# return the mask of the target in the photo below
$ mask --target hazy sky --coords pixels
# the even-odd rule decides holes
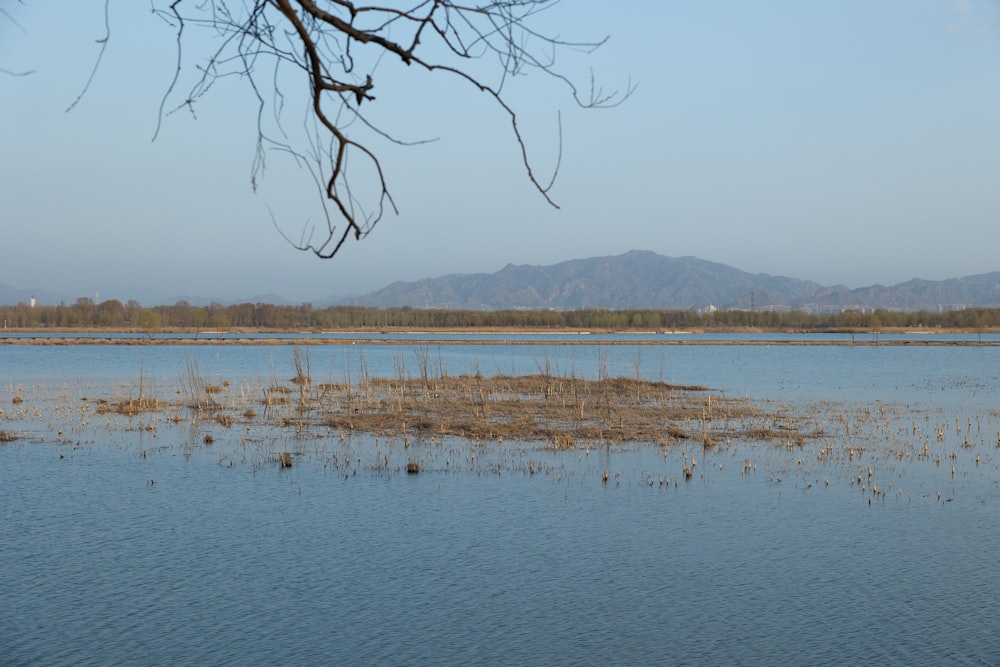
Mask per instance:
[[[639,89],[615,110],[580,110],[544,76],[520,82],[511,90],[538,170],[551,169],[558,146],[556,112],[562,110],[563,162],[552,195],[562,209],[554,210],[530,187],[505,118],[489,100],[456,80],[388,67],[376,79],[374,117],[404,139],[438,139],[433,143],[405,148],[376,144],[401,215],[389,215],[360,243],[349,242],[334,260],[322,261],[291,248],[272,227],[268,206],[288,235],[297,237],[307,221],[320,222],[318,200],[288,159],[274,154],[257,195],[250,190],[257,106],[239,79],[221,81],[192,115],[184,110],[167,117],[154,143],[158,106],[174,70],[173,32],[141,2],[111,0],[111,41],[90,90],[71,112],[65,112],[85,84],[103,36],[103,3],[98,0],[0,0],[12,20],[0,13],[0,69],[35,72],[28,76],[0,76],[0,284],[126,299],[128,287],[148,287],[163,293],[239,299],[272,292],[296,302],[369,291],[399,280],[498,270],[507,264],[543,264],[643,249],[671,256],[693,255],[739,268],[854,287],[919,278],[942,279],[1000,270],[1000,3],[990,0],[564,1],[542,17],[565,38],[612,38],[588,60],[559,60],[586,85],[589,63],[605,89],[623,88],[630,76]],[[188,48],[185,64],[195,65],[199,54]],[[286,95],[306,88],[289,83]]]

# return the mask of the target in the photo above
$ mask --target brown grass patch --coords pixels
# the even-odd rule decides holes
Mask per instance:
[[[548,442],[552,448],[567,449],[588,442],[644,442],[664,445],[688,438],[714,444],[728,436],[759,437],[764,432],[755,425],[766,417],[759,407],[744,399],[730,399],[698,386],[680,386],[667,383],[625,378],[594,380],[543,375],[522,376],[447,376],[430,379],[375,378],[349,390],[328,388],[308,395],[309,417],[332,429],[367,432],[386,435],[413,433],[429,436],[453,436],[476,440],[514,440]]]
[[[98,405],[96,409],[97,414],[106,414],[110,412],[115,412],[127,416],[132,416],[147,412],[151,412],[156,411],[166,406],[166,404],[155,399],[142,398],[144,399],[128,399],[112,403],[105,401],[98,401]]]
[[[743,398],[730,398],[698,385],[680,385],[622,377],[593,380],[540,374],[520,376],[491,376],[474,375],[407,378],[366,378],[355,384],[303,384],[294,390],[280,385],[263,388],[263,397],[254,391],[234,397],[227,411],[211,401],[211,419],[222,425],[231,427],[237,414],[248,422],[295,429],[297,435],[311,432],[361,432],[390,437],[453,437],[476,441],[516,441],[541,443],[553,449],[570,449],[596,443],[608,444],[639,443],[665,446],[686,440],[708,448],[746,440],[770,441],[799,447],[805,440],[822,435],[808,419],[791,421],[781,408]],[[195,407],[188,392],[175,404],[148,398],[97,402],[98,414],[113,412],[129,416],[165,408]],[[258,412],[261,400],[266,407]]]

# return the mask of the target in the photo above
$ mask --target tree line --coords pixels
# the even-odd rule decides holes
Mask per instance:
[[[593,308],[570,310],[504,310],[496,311],[395,308],[384,309],[350,306],[313,307],[309,302],[294,306],[256,303],[193,305],[185,301],[146,308],[133,299],[123,304],[115,299],[96,303],[93,299],[79,298],[73,304],[0,306],[0,321],[4,328],[50,329],[71,328],[130,330],[153,332],[169,329],[204,331],[231,329],[310,330],[413,328],[523,328],[595,330],[672,330],[746,328],[808,330],[879,330],[885,328],[956,328],[974,330],[1000,327],[1000,308],[973,308],[940,312],[854,311],[818,314],[801,311],[769,311],[719,310],[711,312],[684,310],[605,309]]]

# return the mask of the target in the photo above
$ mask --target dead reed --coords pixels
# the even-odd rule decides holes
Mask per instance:
[[[97,402],[96,414],[102,415],[112,412],[127,416],[133,416],[147,412],[154,412],[164,407],[158,400],[149,398],[137,398],[133,399],[125,399],[110,403],[105,399],[98,399]]]
[[[200,372],[196,360],[192,357],[187,358],[187,376],[183,378],[181,391],[185,396],[185,402],[188,407],[197,410],[213,410],[220,406],[213,397],[222,389],[209,384]]]
[[[354,383],[312,383],[308,373],[308,357],[295,355],[296,375],[285,384],[273,378],[269,386],[234,389],[227,381],[209,385],[193,360],[188,360],[187,375],[171,401],[151,396],[140,377],[139,397],[98,398],[90,402],[97,415],[133,416],[160,411],[172,411],[177,424],[186,408],[196,413],[192,421],[208,420],[227,428],[239,423],[256,428],[292,428],[296,437],[334,432],[361,433],[400,438],[452,437],[481,442],[518,441],[540,443],[553,450],[568,450],[594,443],[609,444],[647,443],[666,447],[674,443],[692,440],[708,450],[732,439],[792,443],[797,446],[822,433],[786,416],[783,407],[771,407],[742,398],[732,399],[699,385],[684,386],[645,380],[639,376],[590,379],[554,374],[551,365],[540,362],[541,373],[532,375],[446,375],[424,358],[416,377],[408,377],[401,366],[395,378],[373,377],[362,371]],[[253,406],[265,405],[262,416]]]
[[[1000,410],[953,415],[927,406],[875,402],[868,404],[781,402],[735,398],[701,387],[646,381],[639,374],[584,380],[541,360],[536,375],[448,375],[427,356],[412,377],[400,363],[394,378],[373,377],[364,369],[341,382],[300,383],[273,377],[234,386],[219,378],[210,403],[194,400],[192,389],[204,381],[192,366],[178,389],[171,388],[158,398],[141,372],[138,382],[119,384],[103,395],[89,385],[80,390],[50,386],[0,388],[5,405],[0,442],[25,441],[61,446],[108,440],[127,447],[137,431],[143,457],[164,449],[155,442],[182,442],[186,454],[209,446],[221,465],[281,466],[284,452],[288,461],[317,463],[346,477],[367,470],[379,475],[471,472],[476,474],[589,475],[611,486],[630,483],[628,471],[617,470],[609,451],[649,447],[663,457],[638,473],[643,484],[658,488],[699,487],[731,470],[737,478],[803,490],[828,488],[838,481],[857,491],[865,502],[926,498],[948,503],[958,495],[963,481],[988,477],[1000,469]],[[919,485],[906,477],[915,470]],[[23,400],[6,408],[15,395]]]
[[[681,386],[633,378],[609,378],[594,380],[543,374],[518,376],[447,375],[434,377],[423,374],[416,378],[369,378],[352,387],[327,386],[307,403],[311,410],[305,421],[317,426],[385,435],[413,434],[496,441],[511,440],[544,442],[556,449],[570,449],[582,443],[652,443],[664,445],[694,437],[708,444],[728,436],[763,440],[792,437],[797,440],[811,435],[786,428],[762,428],[757,422],[780,422],[779,415],[763,415],[758,407],[743,399],[728,399],[700,386]]]

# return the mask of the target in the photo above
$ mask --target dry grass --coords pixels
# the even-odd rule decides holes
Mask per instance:
[[[330,428],[387,435],[418,434],[436,436],[453,436],[476,440],[513,440],[549,442],[554,448],[565,449],[590,442],[669,444],[680,440],[697,439],[709,444],[718,438],[737,437],[764,439],[786,437],[789,433],[760,425],[774,423],[779,417],[762,413],[759,407],[745,400],[725,398],[700,386],[679,386],[666,383],[624,378],[590,380],[542,375],[520,376],[446,376],[434,379],[373,379],[355,388],[323,391],[312,404],[315,409],[305,416]]]
[[[98,399],[97,404],[96,412],[101,415],[109,413],[116,413],[127,416],[134,416],[143,413],[150,412],[154,412],[166,406],[166,404],[155,399],[143,398],[138,399],[127,399],[111,403],[104,399]]]
[[[609,377],[593,380],[543,373],[523,376],[441,375],[421,374],[417,377],[374,378],[363,374],[359,382],[344,384],[302,382],[307,373],[296,373],[292,388],[274,381],[255,388],[208,385],[191,364],[172,400],[142,397],[117,400],[96,399],[96,414],[130,417],[163,410],[178,415],[187,409],[226,428],[241,422],[245,427],[294,429],[295,435],[359,432],[395,438],[420,437],[454,437],[474,441],[514,441],[542,443],[556,451],[588,446],[593,443],[669,445],[688,440],[708,449],[731,440],[771,441],[799,447],[808,438],[823,434],[808,420],[791,420],[781,408],[743,398],[732,399],[701,386],[682,386],[639,378]],[[209,393],[218,398],[205,400]],[[265,405],[260,415],[256,408]]]
[[[54,442],[60,445],[114,439],[116,430],[142,432],[143,457],[149,442],[184,442],[186,456],[192,446],[214,444],[221,463],[250,462],[253,466],[282,464],[280,453],[287,451],[295,463],[313,461],[347,476],[367,468],[382,474],[452,471],[566,474],[565,461],[593,461],[592,446],[661,447],[663,470],[642,471],[650,486],[675,486],[736,468],[745,477],[764,475],[772,484],[791,483],[802,489],[826,486],[838,479],[859,490],[865,500],[885,499],[887,492],[907,499],[912,496],[900,483],[907,468],[923,466],[941,480],[937,500],[945,503],[958,479],[1000,466],[999,410],[957,415],[894,403],[786,402],[732,398],[700,386],[678,386],[634,376],[588,380],[546,372],[522,376],[450,376],[435,368],[409,378],[400,364],[395,378],[374,378],[363,372],[344,383],[297,383],[272,377],[237,383],[214,381],[222,389],[206,402],[206,385],[192,365],[176,387],[161,389],[157,399],[141,372],[139,385],[117,384],[107,396],[87,394],[100,389],[88,384],[72,392],[63,387],[0,387],[6,410],[0,441]],[[622,472],[600,458],[602,482],[617,485]],[[8,407],[14,396],[24,400]],[[563,450],[580,450],[564,457]]]

